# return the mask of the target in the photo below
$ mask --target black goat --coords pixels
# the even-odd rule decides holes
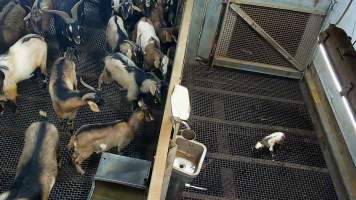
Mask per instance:
[[[43,11],[54,14],[56,34],[58,39],[59,45],[61,51],[66,51],[70,47],[75,47],[81,44],[83,33],[82,29],[82,25],[84,21],[84,0],[75,0],[71,1],[57,0],[53,2],[55,10],[51,10],[45,9]]]

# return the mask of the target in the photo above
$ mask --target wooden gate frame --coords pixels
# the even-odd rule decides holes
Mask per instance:
[[[258,1],[244,0],[230,0],[227,4],[227,9],[226,9],[222,26],[223,27],[225,26],[226,18],[228,14],[230,8],[240,17],[255,31],[263,38],[289,62],[290,62],[293,67],[294,68],[290,68],[279,66],[261,63],[246,61],[238,59],[229,58],[215,54],[212,64],[212,66],[218,66],[237,69],[268,74],[286,77],[291,78],[300,79],[306,66],[303,66],[290,54],[271,36],[248,15],[240,6],[242,4],[247,4],[251,5],[269,7],[273,8],[284,9],[296,11],[317,14],[322,15],[326,15],[330,2],[327,0],[323,0],[311,7],[310,0],[302,0],[295,5],[288,0],[270,0],[264,1],[256,0]],[[223,36],[221,33],[218,40],[219,45],[221,41]]]

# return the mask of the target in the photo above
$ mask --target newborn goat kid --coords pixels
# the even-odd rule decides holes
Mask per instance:
[[[17,166],[17,170],[14,183],[9,191],[0,195],[0,200],[18,199],[25,200],[30,200],[34,199],[41,200],[47,200],[50,192],[55,183],[58,171],[58,162],[59,140],[58,132],[55,126],[47,122],[35,122],[25,131],[25,144]]]
[[[274,150],[275,145],[279,144],[279,145],[283,143],[285,139],[285,134],[281,132],[276,132],[267,136],[260,141],[255,145],[255,149],[259,149],[268,148],[270,152],[273,152]]]
[[[0,89],[1,113],[3,110],[3,103],[10,100],[10,104],[13,111],[16,111],[17,83],[24,80],[28,79],[34,71],[38,68],[40,68],[43,75],[46,75],[47,48],[47,44],[44,39],[40,36],[35,34],[30,34],[23,37],[12,46],[6,54],[0,55]]]
[[[114,147],[117,147],[118,152],[120,152],[133,140],[136,133],[139,128],[143,125],[144,121],[152,121],[153,119],[144,103],[141,100],[139,103],[140,110],[133,113],[130,118],[126,121],[120,120],[109,123],[84,125],[72,136],[68,145],[69,150],[74,148],[74,151],[72,155],[72,161],[76,168],[78,173],[82,175],[86,172],[81,168],[81,163],[86,159],[90,157],[94,152],[98,153],[103,152],[109,150]]]
[[[103,83],[109,84],[113,81],[116,81],[119,85],[128,90],[127,94],[127,98],[129,102],[139,99],[142,94],[150,94],[159,101],[161,101],[161,84],[159,79],[155,75],[151,73],[147,73],[143,71],[139,68],[129,59],[124,55],[120,53],[116,53],[111,55],[104,58],[105,66],[104,70],[100,76],[98,85],[100,90]]]
[[[94,112],[98,112],[100,111],[96,103],[100,101],[99,95],[95,93],[90,93],[84,94],[77,90],[77,81],[75,69],[75,63],[71,61],[64,57],[60,57],[54,64],[51,74],[49,86],[49,91],[52,101],[54,109],[58,117],[62,120],[70,120],[67,122],[73,126],[73,121],[76,115],[77,111],[80,107],[88,106]],[[89,89],[94,90],[90,87]],[[83,86],[87,86],[86,84]]]

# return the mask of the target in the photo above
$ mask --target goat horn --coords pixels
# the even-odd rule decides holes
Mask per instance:
[[[25,6],[31,13],[32,8],[29,6],[25,5]]]
[[[132,5],[132,8],[137,11],[140,12],[142,12],[142,10],[138,7],[134,5]]]
[[[71,10],[72,17],[76,20],[78,20],[78,9],[80,5],[85,1],[83,0],[81,0],[75,4]]]
[[[38,8],[38,4],[39,0],[35,0],[34,5],[33,3],[32,9],[37,8]]]
[[[0,69],[9,70],[9,68],[7,66],[1,65],[0,64]]]
[[[97,92],[98,92],[96,89],[83,81],[82,77],[80,77],[80,81],[83,86],[92,91]]]
[[[73,22],[73,19],[68,15],[69,14],[63,11],[56,10],[42,9],[42,11],[58,15],[59,16],[68,24]]]
[[[31,16],[31,12],[29,12],[25,17],[25,18],[22,20],[27,21],[29,20]]]

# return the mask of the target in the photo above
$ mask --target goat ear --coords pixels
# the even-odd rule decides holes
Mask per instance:
[[[100,110],[97,104],[91,101],[89,101],[87,102],[91,111],[96,112],[100,112]]]
[[[154,96],[156,94],[157,88],[156,84],[151,84],[150,89],[150,93]]]

